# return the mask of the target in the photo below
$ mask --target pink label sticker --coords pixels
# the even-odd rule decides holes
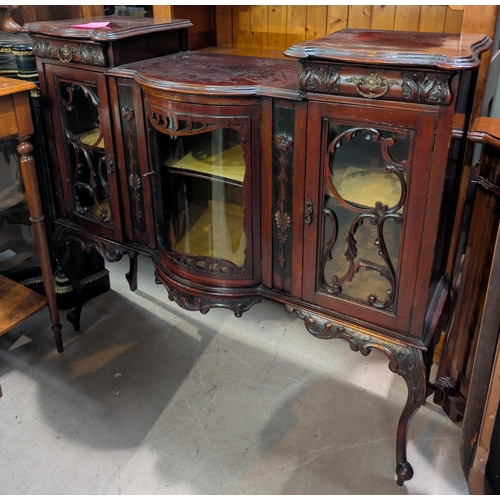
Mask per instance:
[[[72,28],[90,29],[97,28],[103,28],[108,27],[109,23],[110,22],[88,22],[90,23],[75,25],[71,25]]]

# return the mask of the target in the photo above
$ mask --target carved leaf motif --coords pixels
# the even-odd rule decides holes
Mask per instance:
[[[278,228],[284,232],[289,228],[291,222],[291,218],[290,217],[287,213],[282,213],[278,212],[273,216],[275,217],[276,225]],[[278,241],[283,243],[287,241],[287,239],[285,235],[281,234],[278,237]]]
[[[339,67],[330,65],[317,65],[303,64],[303,71],[299,79],[299,85],[304,90],[315,92],[334,93],[338,91],[338,84],[340,80],[340,71]]]
[[[135,190],[139,190],[141,187],[141,181],[140,177],[136,174],[130,174],[129,179],[129,184],[131,188]]]
[[[52,57],[52,44],[50,40],[42,39],[40,40],[35,40],[33,46],[33,53],[35,56],[44,57],[48,57],[48,58]]]
[[[451,94],[449,86],[449,76],[445,75],[431,75],[421,72],[411,72],[407,71],[402,73],[403,80],[402,89],[402,93],[403,97],[413,100],[419,100],[424,103],[429,104],[448,104],[451,100]]]
[[[101,47],[88,44],[80,44],[79,47],[80,57],[83,63],[96,66],[105,66],[105,58]]]

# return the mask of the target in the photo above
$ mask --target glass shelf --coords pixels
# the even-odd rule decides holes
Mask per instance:
[[[169,168],[177,170],[196,173],[223,180],[234,181],[239,184],[243,183],[245,172],[245,164],[243,154],[243,149],[241,144],[236,144],[224,150],[213,152],[211,143],[205,140],[201,141],[196,150],[192,150],[176,162],[168,165]]]

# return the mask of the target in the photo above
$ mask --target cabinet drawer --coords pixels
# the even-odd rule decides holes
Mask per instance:
[[[64,63],[80,63],[93,66],[106,67],[108,64],[107,58],[104,52],[102,45],[90,42],[85,42],[73,40],[59,40],[46,37],[42,38],[35,38],[33,45],[33,53],[35,56],[58,60]]]
[[[299,86],[301,90],[311,93],[342,95],[374,100],[390,100],[414,102],[429,104],[446,105],[451,102],[450,81],[452,74],[448,72],[414,70],[406,68],[387,68],[364,66],[338,65],[318,62],[300,61],[299,68]]]

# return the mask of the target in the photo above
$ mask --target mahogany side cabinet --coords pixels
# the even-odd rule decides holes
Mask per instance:
[[[379,349],[389,358],[389,369],[405,378],[409,393],[396,431],[397,482],[401,485],[414,474],[406,455],[407,430],[413,416],[432,390],[429,380],[433,344],[449,303],[450,279],[443,264],[450,238],[449,220],[455,209],[454,187],[462,169],[451,152],[454,113],[467,113],[481,55],[492,43],[484,36],[346,30],[289,48],[283,60],[186,51],[186,32],[189,22],[105,17],[106,28],[75,28],[82,20],[25,25],[34,41],[43,99],[51,124],[50,145],[61,215],[55,235],[62,265],[69,268],[71,247],[94,248],[109,262],[130,256],[129,284],[135,290],[138,252],[151,256],[155,265],[157,283],[165,285],[169,298],[185,309],[205,313],[214,307],[228,308],[238,317],[264,297],[284,304],[286,312],[296,312],[310,333],[321,339],[343,338],[364,355]],[[80,303],[69,317],[78,330],[81,308]]]

